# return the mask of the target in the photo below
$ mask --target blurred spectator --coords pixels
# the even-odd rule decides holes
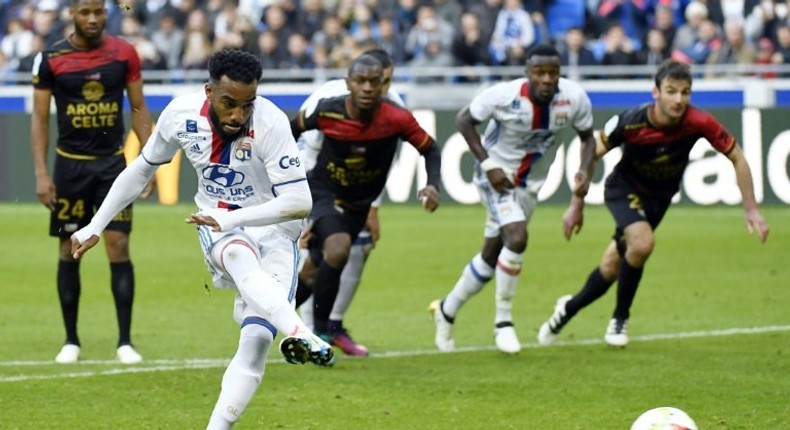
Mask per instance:
[[[154,31],[151,36],[151,40],[155,47],[163,56],[168,69],[175,69],[179,68],[184,45],[184,31],[176,26],[175,11],[171,9],[169,12],[161,16],[158,29]]]
[[[303,35],[299,33],[292,33],[288,40],[287,53],[284,60],[280,65],[280,69],[295,70],[311,70],[315,68],[315,64],[308,52],[308,45]],[[292,77],[290,79],[297,82],[308,82],[312,81],[312,78],[302,78],[296,79]]]
[[[239,8],[257,28],[262,21],[263,13],[267,7],[275,2],[272,0],[239,0]]]
[[[121,25],[121,32],[120,37],[124,39],[131,44],[136,50],[141,63],[142,70],[162,70],[166,69],[166,63],[164,58],[155,47],[153,43],[148,39],[142,31],[143,27],[135,17],[130,15],[123,18]]]
[[[524,65],[526,57],[526,51],[535,42],[535,31],[532,20],[529,14],[524,8],[521,0],[505,0],[503,8],[499,12],[490,43],[490,47],[494,64],[513,65]]]
[[[782,8],[778,7],[776,0],[761,0],[749,10],[749,2],[745,3],[746,11],[746,20],[744,24],[746,35],[750,40],[757,40],[764,37],[771,38],[775,35],[777,27],[782,23],[782,19],[778,14]]]
[[[278,43],[278,51],[280,51],[281,55],[285,55],[287,49],[288,39],[292,31],[287,25],[287,21],[285,12],[278,4],[273,4],[264,10],[263,25],[264,30],[270,32],[277,37]]]
[[[740,21],[732,20],[725,22],[724,31],[725,35],[723,43],[716,49],[712,51],[705,63],[711,65],[737,65],[734,72],[741,75],[749,75],[749,66],[755,63],[756,55],[756,50],[749,42],[745,40],[744,30]],[[714,77],[733,74],[713,70],[709,70],[705,76],[709,78]]]
[[[575,27],[570,27],[564,36],[564,49],[560,49],[560,57],[564,72],[566,72],[568,78],[577,81],[582,79],[578,69],[579,66],[590,66],[599,65],[593,53],[585,45],[585,37],[581,28]]]
[[[769,38],[760,38],[757,44],[758,48],[755,61],[755,64],[760,65],[776,64],[773,61],[774,53],[774,44]],[[779,75],[775,72],[765,72],[757,74],[760,78],[775,78]]]
[[[169,0],[145,0],[143,5],[136,9],[142,12],[141,16],[137,16],[141,25],[141,33],[148,38],[159,28],[159,24],[164,15],[171,13],[173,7],[169,5]]]
[[[660,4],[655,9],[653,28],[654,28],[662,32],[664,37],[665,45],[664,55],[667,57],[670,55],[677,30],[675,23],[675,16],[671,8]]]
[[[322,0],[304,0],[301,9],[298,14],[297,19],[297,31],[303,35],[308,41],[313,39],[313,36],[321,29],[328,14],[323,5]]]
[[[698,28],[702,22],[708,18],[708,7],[700,1],[696,0],[689,3],[685,10],[685,16],[686,22],[677,29],[672,45],[672,51],[684,51],[688,49],[694,44],[697,39],[697,34]]]
[[[460,21],[460,29],[456,33],[451,48],[451,52],[454,58],[456,65],[463,66],[469,66],[492,65],[486,42],[482,38],[482,34],[478,18],[474,13],[467,12],[462,15]]]
[[[34,35],[30,42],[30,53],[24,57],[20,58],[19,63],[17,69],[20,72],[31,72],[32,70],[36,55],[40,52],[46,47],[44,44],[45,39],[39,35]]]
[[[432,6],[425,5],[420,7],[418,11],[417,21],[408,34],[406,40],[404,48],[408,58],[418,58],[429,43],[438,40],[442,45],[443,50],[449,52],[449,48],[452,42],[454,31],[453,27],[448,23],[436,17],[435,10]]]
[[[208,63],[208,59],[212,53],[212,44],[209,37],[209,32],[207,24],[207,17],[205,13],[202,9],[195,9],[189,14],[186,25],[184,48],[181,62],[183,69],[205,69]]]
[[[472,5],[469,9],[470,12],[477,16],[480,23],[481,33],[481,38],[487,45],[490,44],[492,36],[497,20],[499,12],[502,8],[503,0],[484,0]]]
[[[332,68],[336,68],[347,69],[354,58],[361,54],[364,50],[359,47],[355,39],[350,35],[346,34],[343,38],[342,43],[334,47],[329,53],[330,64]]]
[[[437,18],[446,22],[455,28],[460,24],[461,17],[463,10],[458,0],[433,0]]]
[[[685,61],[691,64],[704,64],[712,52],[718,49],[722,43],[718,35],[718,31],[715,25],[712,21],[705,19],[698,25],[697,40],[688,48],[677,53],[673,52],[673,56],[677,55]]]
[[[396,23],[397,29],[401,34],[408,35],[417,20],[418,10],[418,4],[417,0],[398,0],[393,17],[393,21]]]
[[[450,67],[454,65],[453,58],[448,49],[443,43],[441,39],[437,36],[432,36],[429,40],[420,54],[410,61],[409,66],[416,69],[430,67]],[[417,75],[415,82],[419,83],[436,82],[444,81],[446,78],[438,74],[437,76],[423,77]]]
[[[269,31],[263,31],[258,34],[257,43],[258,51],[258,55],[261,60],[264,70],[268,70],[279,69],[281,65],[286,59],[286,50],[281,48],[279,45],[279,40],[273,32]]]
[[[389,54],[392,59],[393,64],[397,66],[405,64],[406,56],[404,48],[405,42],[404,38],[395,26],[393,21],[389,18],[382,18],[379,22],[379,47],[383,49]]]
[[[790,26],[786,24],[777,27],[777,41],[776,50],[771,57],[771,63],[785,66],[790,65]],[[780,75],[786,77],[790,76],[790,73],[785,72]]]
[[[657,28],[651,28],[646,35],[646,40],[642,48],[638,54],[638,60],[639,64],[653,66],[658,66],[665,60],[669,58],[668,45],[664,32]]]
[[[198,9],[197,0],[179,0],[175,6],[176,6],[173,12],[175,19],[177,28],[181,29],[185,29],[187,25],[187,21],[190,14],[193,10]]]
[[[627,36],[623,27],[617,23],[611,23],[604,37],[605,51],[601,61],[601,65],[615,65],[619,66],[628,65],[635,65],[639,64],[639,60],[635,51],[632,40]]]
[[[323,24],[322,30],[318,31],[313,37],[312,41],[313,49],[323,49],[326,53],[331,53],[335,47],[341,45],[346,34],[346,30],[342,26],[338,17],[329,14]]]
[[[353,14],[348,26],[348,31],[360,44],[367,39],[379,39],[379,27],[378,22],[374,19],[373,14],[367,5],[363,4],[358,4],[353,9]],[[366,34],[362,35],[362,28],[366,28]]]
[[[215,18],[214,32],[215,36],[213,46],[214,51],[218,51],[225,48],[236,49],[240,49],[249,52],[255,52],[257,33],[256,29],[252,21],[246,16],[239,12],[239,0],[224,0],[224,6],[222,10]]]
[[[60,20],[59,14],[60,12],[60,6],[57,0],[43,0],[39,2],[37,7],[33,13],[32,28],[33,32],[44,37],[46,46],[50,46],[62,38],[62,30],[64,25]]]
[[[0,48],[4,55],[6,66],[9,70],[16,70],[19,66],[20,59],[30,54],[31,50],[31,43],[34,37],[34,33],[24,27],[23,22],[16,18],[11,18],[8,22],[6,26],[5,36],[0,38]]]
[[[631,40],[632,46],[638,50],[648,27],[648,11],[649,2],[642,0],[601,0],[597,11],[598,15],[607,23],[617,23],[621,25],[626,36]]]

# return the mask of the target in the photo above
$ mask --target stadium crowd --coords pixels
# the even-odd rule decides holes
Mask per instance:
[[[737,67],[709,69],[708,78],[721,73],[753,74],[752,64],[790,64],[790,0],[334,0],[107,0],[108,32],[125,38],[135,46],[146,70],[178,70],[205,69],[209,55],[223,48],[238,48],[259,56],[265,69],[302,70],[346,68],[351,60],[367,49],[379,46],[391,54],[396,66],[423,67],[523,65],[527,48],[538,43],[551,42],[562,54],[563,64],[574,79],[574,66],[609,65],[657,65],[669,56],[693,64],[729,64]],[[37,52],[71,32],[68,0],[0,0],[0,71],[30,72]]]

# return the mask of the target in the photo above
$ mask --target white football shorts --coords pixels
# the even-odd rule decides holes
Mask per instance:
[[[235,283],[223,268],[220,262],[216,261],[211,254],[215,246],[222,246],[223,242],[233,239],[240,239],[250,244],[251,248],[257,251],[260,267],[268,274],[272,276],[287,295],[289,301],[293,302],[298,282],[297,272],[300,256],[297,242],[278,231],[269,227],[248,227],[238,228],[225,232],[213,232],[209,226],[198,226],[198,234],[206,265],[208,270],[211,274],[214,287],[236,289]],[[261,317],[250,309],[237,293],[234,310],[234,318],[239,322],[248,317]]]
[[[532,216],[538,203],[537,192],[533,191],[528,188],[517,188],[508,190],[504,193],[500,193],[493,189],[488,182],[478,183],[476,185],[482,201],[487,210],[487,217],[484,229],[484,238],[494,238],[499,236],[502,226],[516,222],[523,222],[528,223]]]

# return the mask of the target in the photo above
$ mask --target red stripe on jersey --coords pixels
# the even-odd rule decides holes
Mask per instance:
[[[533,109],[532,126],[531,124],[533,130],[537,130],[549,127],[541,123],[544,115],[544,108],[538,104],[534,102],[531,97],[529,91],[528,81],[521,85],[520,95],[529,99]]]
[[[219,135],[216,131],[210,117],[209,112],[209,106],[210,101],[206,99],[200,111],[201,116],[205,117],[208,121],[211,128],[212,133],[211,150],[210,161],[213,163],[221,163],[223,144],[222,140]]]
[[[516,185],[523,185],[523,178],[526,176],[530,169],[536,154],[534,153],[528,153],[522,160],[519,166],[515,175],[515,180],[517,181]]]
[[[113,62],[127,62],[125,82],[135,82],[141,80],[141,69],[139,57],[133,46],[121,39],[106,34],[105,40],[98,48],[84,51],[74,50],[62,55],[50,55],[49,64],[53,74],[57,75],[65,73],[82,72],[88,71]]]

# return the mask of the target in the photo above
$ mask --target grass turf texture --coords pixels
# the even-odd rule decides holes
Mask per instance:
[[[623,350],[604,346],[601,339],[614,305],[614,290],[579,314],[561,333],[562,346],[535,347],[535,334],[561,294],[575,293],[597,262],[614,228],[610,217],[603,207],[587,207],[584,231],[567,243],[559,230],[563,206],[542,206],[530,225],[530,240],[514,310],[515,324],[525,349],[517,356],[506,356],[493,349],[493,282],[461,310],[455,324],[457,353],[439,354],[433,349],[433,326],[425,310],[429,302],[446,294],[482,242],[482,207],[446,206],[430,216],[416,206],[386,206],[382,210],[383,238],[373,253],[346,321],[355,338],[369,347],[373,355],[365,359],[341,359],[334,369],[285,365],[274,348],[262,385],[235,428],[316,429],[626,429],[642,411],[667,404],[686,410],[702,429],[790,429],[790,325],[789,210],[780,206],[762,208],[774,230],[764,246],[744,232],[741,208],[672,207],[657,233],[657,246],[646,269],[629,324],[632,343]],[[203,429],[218,392],[224,367],[236,349],[238,330],[231,316],[232,292],[203,289],[208,280],[194,229],[182,222],[192,207],[137,204],[131,247],[138,280],[132,338],[146,361],[140,366],[122,366],[113,361],[117,331],[109,284],[109,271],[101,244],[84,260],[80,324],[83,363],[59,366],[52,361],[64,338],[55,288],[56,240],[46,237],[48,219],[43,207],[10,203],[0,207],[0,266],[3,280],[0,295],[0,429]],[[756,328],[728,334],[722,330]]]

